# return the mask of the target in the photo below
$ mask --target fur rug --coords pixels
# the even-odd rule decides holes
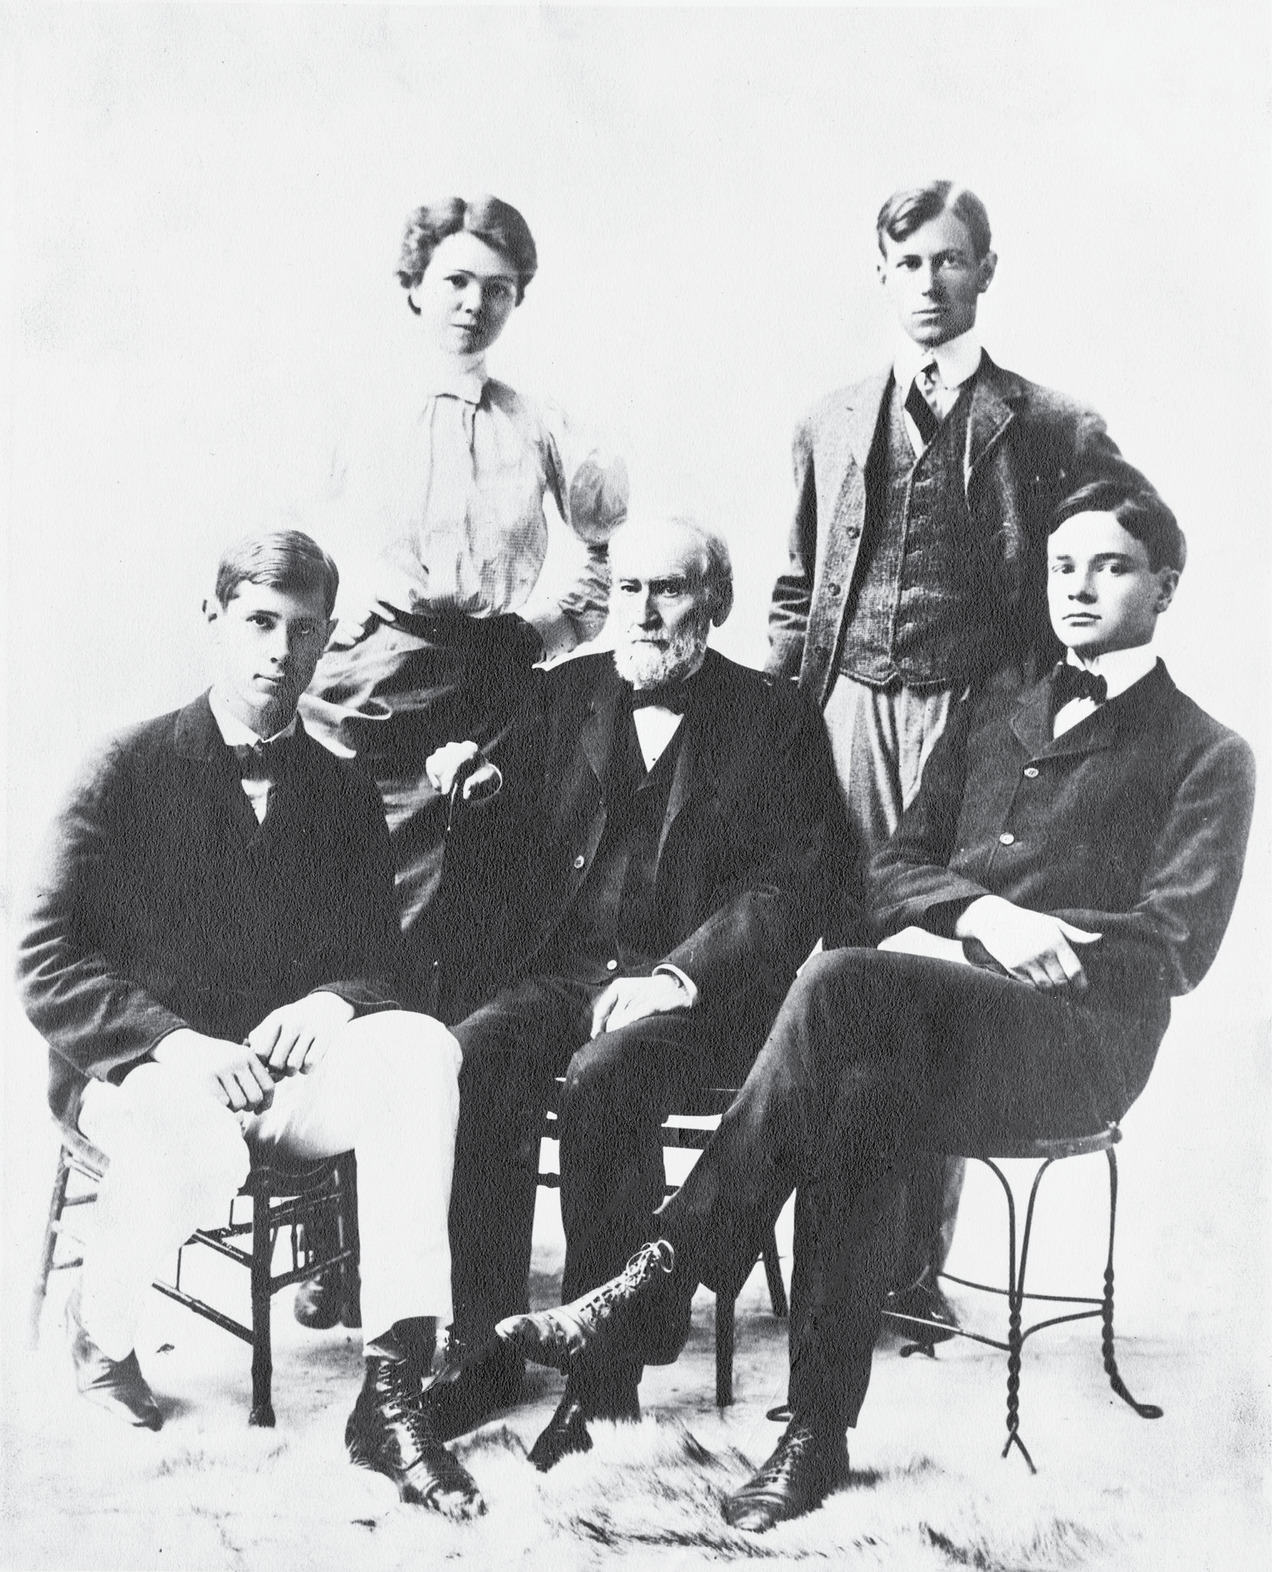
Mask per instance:
[[[328,1423],[299,1430],[253,1431],[186,1409],[157,1437],[125,1431],[76,1402],[74,1423],[38,1461],[22,1446],[9,1454],[6,1484],[21,1493],[28,1466],[39,1467],[43,1512],[9,1518],[3,1564],[12,1567],[152,1567],[264,1569],[285,1572],[355,1566],[362,1572],[384,1572],[452,1559],[477,1568],[576,1569],[611,1565],[685,1567],[709,1560],[916,1569],[976,1568],[984,1572],[1059,1572],[1071,1566],[1120,1572],[1132,1559],[1112,1501],[1095,1513],[1090,1499],[1064,1507],[1039,1480],[1024,1489],[1015,1470],[964,1479],[924,1458],[860,1474],[817,1512],[762,1536],[733,1531],[720,1516],[720,1503],[761,1461],[728,1442],[709,1448],[681,1420],[648,1417],[638,1425],[594,1425],[594,1449],[541,1477],[526,1462],[524,1440],[507,1423],[490,1425],[455,1444],[489,1503],[484,1518],[456,1525],[401,1505],[389,1482],[346,1465],[337,1428]]]

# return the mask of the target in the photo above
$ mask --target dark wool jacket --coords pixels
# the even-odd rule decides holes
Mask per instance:
[[[118,1080],[172,1030],[185,1026],[233,1041],[240,1041],[271,1010],[320,987],[338,993],[362,1013],[395,1006],[399,993],[400,946],[388,836],[378,795],[370,782],[299,731],[293,763],[272,789],[268,814],[259,826],[204,695],[185,709],[153,719],[111,740],[86,767],[52,829],[18,957],[18,983],[26,1012],[50,1046],[50,1104],[58,1118],[74,1119],[87,1077]]]
[[[1016,693],[995,690],[957,707],[926,766],[919,794],[869,868],[869,902],[882,936],[912,925],[949,934],[961,909],[988,892],[1104,936],[1080,952],[1095,995],[1116,1009],[1151,1013],[1165,1030],[1171,997],[1194,989],[1214,959],[1231,913],[1242,871],[1254,795],[1254,760],[1248,745],[1177,690],[1160,660],[1148,675],[1058,738],[1051,739],[1050,677]]]

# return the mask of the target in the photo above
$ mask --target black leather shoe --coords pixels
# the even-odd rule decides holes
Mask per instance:
[[[908,1318],[892,1324],[894,1328],[912,1339],[912,1345],[930,1351],[934,1345],[952,1339],[960,1325],[955,1312],[938,1284],[922,1280],[908,1288],[889,1292],[884,1305],[885,1314]]]
[[[622,1272],[591,1292],[553,1310],[507,1318],[497,1325],[495,1334],[530,1361],[568,1372],[585,1349],[594,1355],[617,1334],[622,1340],[623,1352],[645,1363],[644,1345],[650,1338],[653,1328],[667,1318],[659,1313],[663,1281],[675,1268],[675,1250],[667,1240],[645,1243],[631,1258]]]
[[[583,1405],[568,1389],[552,1417],[531,1448],[529,1460],[539,1472],[547,1472],[568,1455],[585,1453],[591,1450],[593,1444],[588,1430]]]
[[[294,1315],[297,1322],[308,1329],[327,1330],[341,1324],[351,1329],[361,1328],[360,1287],[357,1271],[352,1273],[352,1283],[346,1292],[345,1272],[338,1266],[328,1268],[298,1285],[294,1303]]]
[[[141,1371],[134,1350],[122,1360],[112,1360],[94,1343],[83,1326],[80,1316],[80,1299],[78,1289],[73,1292],[66,1305],[66,1328],[77,1388],[84,1397],[132,1426],[158,1431],[163,1423],[162,1414]]]
[[[504,1343],[495,1343],[491,1349],[464,1365],[453,1380],[439,1379],[428,1391],[428,1402],[440,1439],[446,1441],[475,1429],[497,1413],[517,1406],[521,1399],[524,1379],[524,1361],[515,1349]]]
[[[471,1475],[441,1443],[429,1405],[421,1397],[419,1372],[406,1362],[370,1357],[362,1389],[346,1426],[345,1440],[352,1462],[383,1474],[394,1482],[403,1502],[426,1507],[461,1521],[485,1513],[485,1504]]]
[[[778,1522],[801,1516],[820,1505],[825,1496],[849,1481],[849,1459],[844,1435],[828,1435],[797,1417],[792,1419],[773,1454],[747,1483],[722,1503],[722,1515],[732,1527],[754,1533],[765,1532]]]

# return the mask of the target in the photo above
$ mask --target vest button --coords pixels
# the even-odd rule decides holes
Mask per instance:
[[[606,970],[612,972],[617,971],[618,963],[617,959],[612,958],[606,961]]]
[[[999,839],[1000,843],[1008,846],[1014,844],[1016,838],[1012,832],[1007,831],[1000,834]]]
[[[1038,768],[1033,766],[1026,766],[1023,772],[1024,776],[1029,779],[1037,778],[1039,774]]]
[[[838,596],[841,591],[841,584],[837,582],[830,582],[827,586],[828,593],[833,596]]]
[[[585,865],[586,860],[584,854],[577,854],[573,860],[573,868],[580,871]]]

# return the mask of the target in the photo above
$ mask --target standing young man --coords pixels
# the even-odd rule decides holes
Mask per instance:
[[[355,1150],[366,1340],[365,1382],[345,1431],[352,1461],[390,1477],[404,1500],[463,1518],[483,1509],[474,1481],[441,1443],[420,1386],[432,1355],[436,1324],[450,1321],[449,1201],[458,1110],[459,1045],[442,1026],[399,1005],[399,939],[387,827],[373,784],[308,738],[295,713],[329,635],[338,579],[335,565],[307,535],[291,530],[244,540],[226,551],[204,608],[216,674],[210,693],[115,738],[93,759],[56,822],[19,955],[19,984],[27,1013],[50,1047],[50,1105],[110,1158],[66,1322],[78,1387],[85,1396],[130,1425],[157,1430],[164,1421],[133,1347],[144,1295],[160,1265],[240,1188],[254,1153],[306,1161]]]
[[[1046,521],[1056,503],[1086,480],[1128,472],[1098,414],[996,365],[982,349],[977,331],[977,308],[997,269],[988,215],[979,197],[947,180],[893,193],[877,216],[878,277],[899,326],[892,367],[825,397],[799,426],[793,447],[798,496],[787,572],[776,580],[770,614],[770,671],[793,679],[824,711],[850,826],[857,882],[916,794],[924,765],[955,701],[981,680],[1008,667],[1023,677],[1044,671],[1058,653],[1044,604]],[[962,1168],[935,1164],[917,1175],[909,1191],[895,1277],[899,1310],[953,1320],[936,1281],[952,1239]],[[842,926],[827,941],[865,942]]]

